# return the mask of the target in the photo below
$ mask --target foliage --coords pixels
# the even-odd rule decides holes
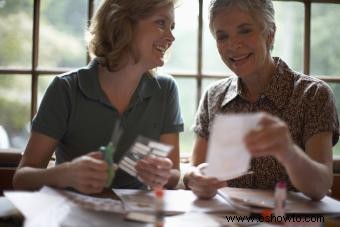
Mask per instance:
[[[39,67],[78,67],[85,64],[86,54],[85,43],[83,37],[87,22],[87,1],[81,0],[64,1],[45,0],[41,2],[39,61]],[[0,0],[5,3],[2,9],[0,3],[0,66],[9,66],[30,67],[31,63],[32,37],[33,0]],[[340,12],[340,4],[314,4],[318,7],[312,7],[311,75],[340,75],[340,65],[336,56],[340,56],[340,46],[336,37],[340,37],[340,31],[337,27],[337,23]],[[278,34],[273,55],[282,56],[288,59],[291,66],[298,71],[302,71],[303,59],[303,29],[304,11],[302,2],[288,2],[274,1],[277,9],[277,18],[282,18],[278,22]],[[176,41],[174,45],[174,50],[167,65],[169,70],[179,67],[185,71],[196,72],[197,40],[188,39],[197,32],[197,24],[192,24],[191,20],[195,20],[197,15],[192,15],[189,20],[189,14],[185,21],[177,21]],[[0,124],[4,125],[10,134],[19,132],[26,124],[29,118],[29,105],[21,100],[12,99],[5,95],[0,95]],[[182,109],[186,126],[186,132],[181,135],[183,150],[190,151],[193,135],[190,129],[193,122],[196,100],[196,90],[187,88],[196,88],[194,79],[179,79],[178,82]],[[203,48],[203,70],[220,71],[226,69],[217,56],[216,48],[208,29],[204,28],[203,40],[205,44]],[[2,94],[10,88],[18,94],[22,93],[22,82],[11,77],[0,75],[0,90]],[[336,97],[340,97],[340,84],[330,83]],[[289,43],[291,50],[287,51],[283,44]],[[279,29],[283,27],[289,32],[283,34]],[[340,111],[340,98],[335,101]],[[340,156],[340,147],[336,149]],[[181,29],[181,24],[186,24]],[[44,86],[39,86],[42,91]]]
[[[0,119],[1,125],[3,125],[9,135],[14,134],[20,133],[28,122],[28,118],[27,114],[30,113],[29,108],[31,108],[27,105],[19,102],[6,99],[6,97],[0,97],[0,108],[1,112]]]

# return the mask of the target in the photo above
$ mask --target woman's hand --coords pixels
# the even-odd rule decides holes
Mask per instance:
[[[252,156],[258,157],[259,156],[271,155],[275,157],[278,161],[284,164],[286,160],[290,159],[292,152],[294,152],[294,144],[292,139],[290,133],[289,129],[286,123],[280,119],[264,112],[260,121],[258,128],[251,131],[245,138],[245,142],[248,149]]]
[[[207,163],[203,163],[198,166],[198,167],[193,169],[189,172],[186,175],[186,184],[193,192],[195,194],[200,198],[205,199],[209,199],[216,195],[218,189],[222,187],[226,187],[227,186],[226,181],[221,181],[213,177],[209,177],[202,174],[202,170],[208,165]]]
[[[135,167],[137,174],[139,180],[152,188],[157,187],[163,187],[168,181],[171,175],[171,169],[173,165],[172,161],[168,158],[154,157],[148,156],[138,161]]]
[[[107,163],[102,160],[102,154],[99,152],[92,152],[88,154],[77,158],[70,162],[63,164],[63,172],[61,180],[65,183],[64,187],[70,186],[80,192],[88,194],[93,194],[101,192],[105,186],[108,175],[107,173],[108,167]]]

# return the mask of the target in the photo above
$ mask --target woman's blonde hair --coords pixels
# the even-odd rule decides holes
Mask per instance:
[[[175,5],[176,0],[103,0],[92,18],[87,34],[87,38],[88,50],[91,57],[92,58],[96,57],[97,61],[102,65],[106,67],[111,71],[117,71],[127,64],[128,56],[132,55],[136,63],[140,59],[132,52],[132,43],[134,32],[134,27],[138,21],[152,15],[155,10],[170,5]]]

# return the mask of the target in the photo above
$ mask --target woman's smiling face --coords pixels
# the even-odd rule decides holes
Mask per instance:
[[[242,78],[261,72],[265,63],[271,58],[269,48],[268,49],[269,36],[264,34],[262,26],[248,13],[239,9],[238,7],[233,7],[229,9],[221,9],[216,15],[213,21],[213,31],[216,41],[219,53],[222,59],[229,68],[237,75]]]
[[[157,67],[164,65],[164,55],[167,50],[172,44],[175,39],[171,31],[174,29],[174,5],[170,5],[158,9],[150,16],[146,18],[142,19],[138,21],[134,31],[134,40],[133,49],[139,58],[138,64],[143,64],[147,70]]]

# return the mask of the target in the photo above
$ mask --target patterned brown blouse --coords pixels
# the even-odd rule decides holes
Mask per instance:
[[[195,133],[204,138],[208,138],[211,126],[215,115],[221,113],[243,113],[263,111],[276,116],[285,121],[289,127],[294,142],[304,150],[304,146],[307,140],[312,136],[320,132],[329,131],[333,132],[333,145],[336,144],[339,138],[339,122],[335,105],[335,98],[330,88],[325,82],[313,77],[300,74],[290,69],[285,62],[278,58],[274,58],[276,69],[274,74],[270,82],[264,89],[258,100],[254,103],[247,101],[242,94],[242,82],[238,77],[233,76],[220,80],[209,87],[202,98],[196,116],[196,121],[193,129]],[[273,156],[264,156],[266,157],[252,158],[251,163],[251,170],[255,174],[248,175],[232,180],[228,181],[228,186],[234,187],[268,189],[274,189],[276,182],[283,180],[287,182],[289,190],[296,190],[291,183],[287,174],[283,166]]]

